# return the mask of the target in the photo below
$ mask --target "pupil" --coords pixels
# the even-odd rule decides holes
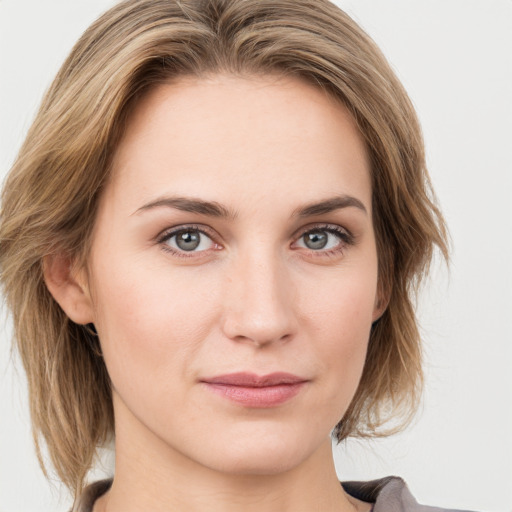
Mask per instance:
[[[195,249],[199,246],[200,240],[200,234],[197,232],[186,231],[188,232],[183,232],[178,234],[176,238],[176,243],[179,248],[186,251],[191,251]]]
[[[308,248],[313,249],[321,249],[325,247],[327,243],[328,237],[325,232],[313,232],[305,235],[305,243]]]

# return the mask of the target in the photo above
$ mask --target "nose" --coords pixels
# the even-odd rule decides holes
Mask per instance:
[[[296,333],[296,289],[284,262],[277,256],[270,251],[265,251],[258,254],[253,253],[244,258],[239,258],[236,263],[231,266],[225,282],[223,321],[223,330],[225,335],[234,341],[248,343],[261,347],[272,343],[289,340]]]

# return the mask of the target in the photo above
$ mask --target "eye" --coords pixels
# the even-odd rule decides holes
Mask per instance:
[[[212,239],[203,231],[197,228],[189,227],[182,228],[165,233],[159,241],[160,243],[164,244],[165,249],[175,253],[188,253],[205,251],[216,247],[216,245]]]
[[[296,246],[318,252],[335,252],[340,251],[348,244],[352,243],[352,237],[345,231],[341,228],[336,226],[328,226],[324,227],[318,227],[310,230],[302,234],[300,238],[296,241]]]

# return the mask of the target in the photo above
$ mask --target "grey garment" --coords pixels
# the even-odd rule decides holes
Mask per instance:
[[[470,512],[468,511],[456,510],[427,506],[419,504],[412,495],[403,479],[393,476],[382,478],[382,479],[365,482],[342,482],[342,486],[346,492],[355,498],[375,504],[371,512]]]
[[[353,497],[369,503],[374,503],[373,512],[468,512],[470,511],[452,510],[426,506],[418,504],[411,494],[406,484],[401,478],[392,476],[377,480],[365,482],[343,482],[341,484],[345,491]],[[91,512],[96,499],[106,492],[111,486],[113,480],[109,479],[96,482],[88,486],[71,512]]]

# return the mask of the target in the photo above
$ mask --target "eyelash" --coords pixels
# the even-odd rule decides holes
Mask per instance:
[[[353,235],[347,230],[338,226],[329,224],[318,224],[303,230],[297,238],[299,240],[309,233],[313,233],[318,231],[325,232],[335,235],[339,239],[339,243],[336,247],[326,250],[310,250],[309,253],[314,257],[334,257],[338,256],[344,252],[348,246],[354,245],[355,241]]]
[[[349,246],[354,245],[355,241],[353,235],[347,230],[335,225],[329,224],[321,224],[305,228],[295,240],[299,240],[309,233],[313,233],[319,231],[330,233],[338,237],[341,242],[335,247],[328,250],[310,250],[309,252],[316,257],[332,257],[341,254]],[[182,258],[192,258],[197,257],[198,252],[192,251],[178,251],[170,247],[167,243],[172,237],[184,232],[191,231],[196,231],[208,237],[215,243],[214,237],[213,233],[208,230],[203,226],[195,225],[184,225],[177,228],[173,228],[164,232],[156,238],[157,243],[161,245],[163,250],[175,256]],[[198,253],[208,252],[205,250]]]
[[[170,247],[167,243],[172,237],[184,232],[192,231],[196,231],[208,237],[214,242],[214,235],[208,230],[206,230],[204,226],[194,225],[184,225],[177,228],[173,228],[162,233],[157,239],[157,243],[161,245],[163,250],[175,256],[183,258],[192,258],[197,257],[197,253],[193,251],[188,252],[186,251],[178,251]],[[199,251],[203,253],[207,251]]]

